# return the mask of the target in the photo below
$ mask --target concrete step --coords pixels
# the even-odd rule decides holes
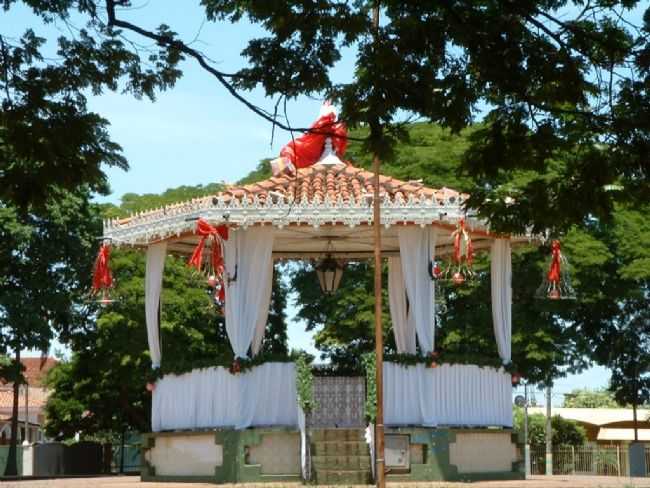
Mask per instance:
[[[365,441],[316,441],[311,443],[311,451],[313,456],[364,456],[369,454],[368,446]]]
[[[312,441],[365,441],[365,429],[361,428],[356,429],[346,428],[331,428],[327,429],[310,429],[310,436]]]
[[[312,456],[312,463],[315,470],[330,470],[370,470],[371,466],[371,462],[369,454],[361,455],[337,456],[331,455]]]
[[[316,484],[327,485],[339,485],[343,484],[352,485],[365,485],[370,483],[370,470],[337,470],[333,469],[321,470],[316,469]]]

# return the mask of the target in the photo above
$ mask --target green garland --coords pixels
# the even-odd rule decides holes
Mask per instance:
[[[255,367],[268,362],[294,362],[301,354],[293,352],[290,354],[260,354],[252,358],[239,358],[234,361],[230,358],[226,357],[178,362],[169,367],[164,364],[160,368],[152,369],[148,372],[146,379],[148,383],[154,383],[166,375],[179,375],[188,373],[194,370],[215,367],[223,367],[228,369],[233,374],[243,373],[250,370]]]
[[[370,353],[367,353],[362,356],[362,361],[365,369],[366,377],[366,391],[365,414],[366,418],[369,422],[374,423],[376,418],[377,402],[376,379],[376,358],[374,352]]]
[[[384,361],[394,363],[403,366],[414,366],[420,364],[424,364],[430,366],[434,361],[436,365],[449,364],[474,365],[483,368],[503,369],[507,372],[513,374],[518,370],[512,362],[504,366],[500,358],[475,354],[469,355],[465,353],[461,354],[444,352],[440,353],[435,352],[427,355],[421,354],[397,353],[384,354]]]
[[[306,414],[314,410],[317,406],[314,401],[313,386],[313,378],[312,371],[308,357],[306,354],[299,354],[295,361],[296,371],[296,386],[299,405]]]

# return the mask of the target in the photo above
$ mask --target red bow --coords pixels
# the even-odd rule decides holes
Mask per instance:
[[[559,283],[561,274],[560,262],[561,256],[561,248],[559,240],[553,240],[551,245],[552,253],[552,259],[549,271],[547,275],[548,281],[552,283]]]
[[[206,239],[212,238],[211,261],[212,270],[219,275],[222,274],[224,265],[223,250],[223,241],[228,239],[228,226],[222,225],[215,227],[211,225],[206,221],[202,219],[198,219],[196,227],[196,232],[201,238],[194,251],[188,263],[189,266],[194,267],[199,271],[201,270],[203,252],[205,247]]]
[[[99,250],[94,266],[92,285],[93,292],[97,292],[101,289],[107,289],[111,287],[113,283],[113,280],[109,262],[110,256],[110,248],[108,244],[102,244]]]
[[[464,257],[468,266],[471,266],[473,262],[473,246],[471,237],[465,228],[465,221],[461,218],[459,221],[457,229],[452,235],[454,239],[454,259],[459,265],[463,257],[461,245],[464,239],[466,244]]]

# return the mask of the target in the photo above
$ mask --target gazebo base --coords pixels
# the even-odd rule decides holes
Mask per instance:
[[[226,429],[151,433],[143,436],[141,481],[203,482],[215,483],[301,481],[300,446],[300,434],[298,430],[276,427],[268,428],[253,428],[242,430]]]
[[[518,443],[517,435],[509,429],[429,428],[431,427],[408,427],[390,428],[386,427],[385,432],[387,449],[392,445],[399,446],[399,439],[408,439],[408,450],[405,454],[408,458],[408,467],[390,466],[395,456],[399,457],[399,451],[393,453],[389,448],[385,455],[388,471],[386,481],[463,481],[521,479],[525,478],[522,447]]]
[[[240,430],[228,429],[151,433],[144,436],[141,477],[143,481],[206,482],[213,483],[296,482],[301,480],[300,434],[296,429],[270,427]],[[416,427],[386,428],[388,481],[438,481],[506,479],[524,479],[523,459],[514,434],[509,429],[490,429],[434,428]],[[343,471],[354,457],[365,463],[356,470],[369,470],[367,446],[360,439],[348,440],[351,429],[332,429],[311,430],[313,468],[320,462],[339,464]],[[344,433],[346,450],[352,443],[359,452],[339,453],[341,446],[334,446]],[[336,476],[328,476],[327,484],[336,484]],[[330,453],[316,452],[324,447],[335,449]],[[345,477],[341,477],[341,482],[349,483]]]

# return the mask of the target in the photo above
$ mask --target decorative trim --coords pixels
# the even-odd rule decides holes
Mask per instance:
[[[142,245],[194,231],[196,219],[200,217],[214,224],[227,223],[245,228],[254,225],[269,224],[279,228],[294,224],[306,224],[317,228],[323,225],[344,225],[352,228],[359,225],[373,223],[372,197],[346,202],[339,196],[336,202],[327,197],[322,201],[316,197],[313,201],[304,200],[297,202],[268,198],[262,201],[256,195],[242,200],[221,196],[199,199],[147,212],[137,213],[126,219],[113,219],[104,221],[104,237],[112,239],[117,244]],[[466,213],[462,199],[452,196],[447,201],[411,195],[408,200],[398,197],[393,200],[385,193],[381,206],[381,222],[386,228],[399,224],[412,224],[424,226],[436,222],[456,223],[463,216],[471,227],[487,229],[487,224],[477,218],[475,213]]]

